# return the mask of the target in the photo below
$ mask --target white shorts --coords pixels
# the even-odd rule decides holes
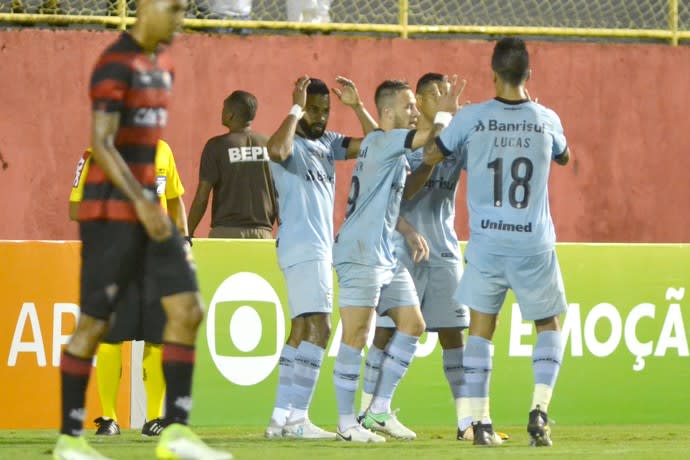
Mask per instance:
[[[339,307],[374,307],[379,315],[386,315],[388,310],[399,307],[410,306],[419,306],[419,300],[412,279],[406,268],[400,263],[393,269],[386,269],[350,263],[342,263],[335,266],[339,281]]]
[[[523,319],[532,321],[546,319],[563,313],[567,308],[563,282],[555,250],[549,251],[532,256],[510,256],[486,254],[479,254],[468,246],[465,257],[468,262],[455,295],[457,301],[468,306],[472,309],[485,314],[498,315],[502,306],[508,289],[512,289],[519,304]]]
[[[317,313],[331,313],[333,300],[333,275],[331,262],[324,260],[314,260],[300,263],[284,268],[283,272],[287,287],[288,295],[288,302],[291,318],[295,318],[306,314]]]
[[[463,329],[469,327],[469,312],[467,307],[457,302],[454,297],[462,272],[462,267],[458,264],[448,264],[444,266],[430,266],[413,263],[409,258],[401,257],[413,280],[419,298],[421,302],[421,309],[428,331],[436,331],[443,328],[459,328]],[[390,318],[378,316],[376,322],[377,327],[394,328],[394,324]]]

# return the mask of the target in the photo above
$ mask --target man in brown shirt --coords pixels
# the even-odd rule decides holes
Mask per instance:
[[[222,114],[222,124],[228,128],[228,133],[211,138],[207,141],[201,157],[198,187],[188,217],[189,234],[193,236],[196,229],[207,208],[210,192],[213,191],[210,238],[236,238],[271,239],[273,223],[277,216],[277,208],[273,181],[270,173],[268,153],[266,149],[267,137],[250,129],[256,114],[258,104],[255,96],[250,93],[237,90],[225,99]]]

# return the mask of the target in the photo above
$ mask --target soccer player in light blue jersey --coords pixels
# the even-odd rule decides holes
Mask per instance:
[[[290,334],[281,354],[279,365],[279,382],[274,410],[265,436],[269,438],[283,437],[303,439],[335,439],[335,433],[325,431],[309,421],[308,412],[330,334],[330,314],[332,310],[332,274],[333,214],[335,183],[335,161],[354,158],[359,149],[361,139],[354,139],[326,130],[330,109],[329,89],[323,81],[303,76],[296,83],[293,93],[293,107],[277,131],[269,140],[267,146],[271,161],[271,168],[279,203],[280,223],[276,240],[278,260],[286,281],[289,307],[292,317]],[[350,80],[339,76],[336,80],[343,87],[332,89],[339,99],[354,110],[366,134],[377,127],[361,102],[355,86]]]
[[[465,152],[467,168],[467,201],[470,225],[470,235],[465,254],[467,265],[455,295],[457,301],[469,306],[471,319],[463,360],[470,409],[473,419],[474,444],[493,445],[495,440],[489,409],[489,385],[492,365],[491,344],[497,318],[508,289],[514,290],[523,318],[536,322],[537,338],[533,353],[535,387],[527,428],[534,446],[552,446],[547,412],[563,356],[563,346],[558,318],[567,308],[562,279],[555,251],[555,234],[548,203],[548,180],[551,161],[565,166],[570,156],[560,119],[552,110],[529,100],[525,84],[530,75],[528,51],[524,42],[517,38],[504,38],[495,45],[492,60],[496,98],[469,106],[456,114],[448,128],[437,139],[437,148],[446,153]]]
[[[448,122],[440,120],[431,133],[420,133],[413,129],[418,117],[414,94],[407,83],[396,80],[386,80],[377,89],[375,97],[381,129],[368,134],[363,140],[353,174],[346,217],[334,244],[334,262],[339,280],[339,302],[342,324],[342,340],[334,368],[334,379],[339,416],[337,435],[339,440],[365,442],[383,442],[385,438],[364,429],[355,419],[354,398],[360,372],[362,350],[365,345],[373,312],[391,317],[397,327],[381,365],[381,374],[376,391],[362,423],[364,427],[402,439],[415,439],[417,434],[400,423],[390,407],[390,402],[415,353],[417,342],[425,327],[414,285],[409,273],[396,257],[393,235],[396,228],[405,233],[398,223],[401,197],[410,198],[426,183],[436,164],[443,159],[442,153],[433,147],[433,139]],[[457,111],[458,84],[455,76],[451,85],[443,90],[438,104],[449,112]],[[409,167],[405,154],[426,144],[430,150],[424,152],[421,166],[408,178]]]
[[[408,238],[418,232],[418,238],[427,243],[428,256],[416,263],[414,249],[401,234],[396,234],[396,254],[412,276],[421,305],[421,309],[427,330],[437,332],[443,352],[443,369],[456,403],[457,427],[456,439],[461,440],[472,439],[473,432],[470,428],[472,420],[467,407],[467,399],[464,395],[462,361],[464,348],[463,331],[469,324],[469,313],[466,307],[452,298],[462,273],[461,257],[458,240],[454,226],[456,195],[461,171],[464,165],[464,155],[454,152],[435,167],[433,173],[422,189],[410,200],[402,200],[400,216],[408,226]],[[380,376],[380,368],[386,348],[395,330],[395,325],[389,317],[377,315],[375,336],[366,356],[360,418],[369,406]],[[416,126],[418,131],[428,133],[432,131],[443,84],[449,84],[445,76],[439,73],[427,73],[418,80],[416,88],[416,100],[420,115]],[[423,163],[423,148],[405,153],[411,169],[416,170]]]

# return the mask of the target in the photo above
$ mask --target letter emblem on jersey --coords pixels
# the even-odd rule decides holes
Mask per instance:
[[[166,189],[167,179],[166,175],[157,175],[156,180],[156,190],[157,196],[161,197],[165,196]]]
[[[75,173],[75,177],[73,181],[72,187],[75,188],[79,186],[80,179],[83,172],[83,171],[86,161],[84,158],[81,158],[77,165],[76,171]]]
[[[257,162],[268,161],[268,152],[266,147],[258,146],[244,146],[242,147],[232,147],[228,149],[228,158],[230,163],[245,162]]]

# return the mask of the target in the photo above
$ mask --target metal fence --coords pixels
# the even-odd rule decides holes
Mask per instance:
[[[184,24],[186,28],[216,31],[229,31],[272,30],[335,33],[369,33],[399,36],[403,38],[445,35],[465,35],[480,36],[513,35],[547,37],[625,39],[663,41],[673,45],[690,41],[690,0],[396,0],[331,0],[328,22],[290,22],[286,13],[286,0],[254,0],[250,14],[242,20],[213,12],[213,5],[224,0],[191,0]],[[51,26],[76,25],[106,26],[123,29],[134,22],[136,1],[120,0],[0,0],[0,26],[43,24]]]

